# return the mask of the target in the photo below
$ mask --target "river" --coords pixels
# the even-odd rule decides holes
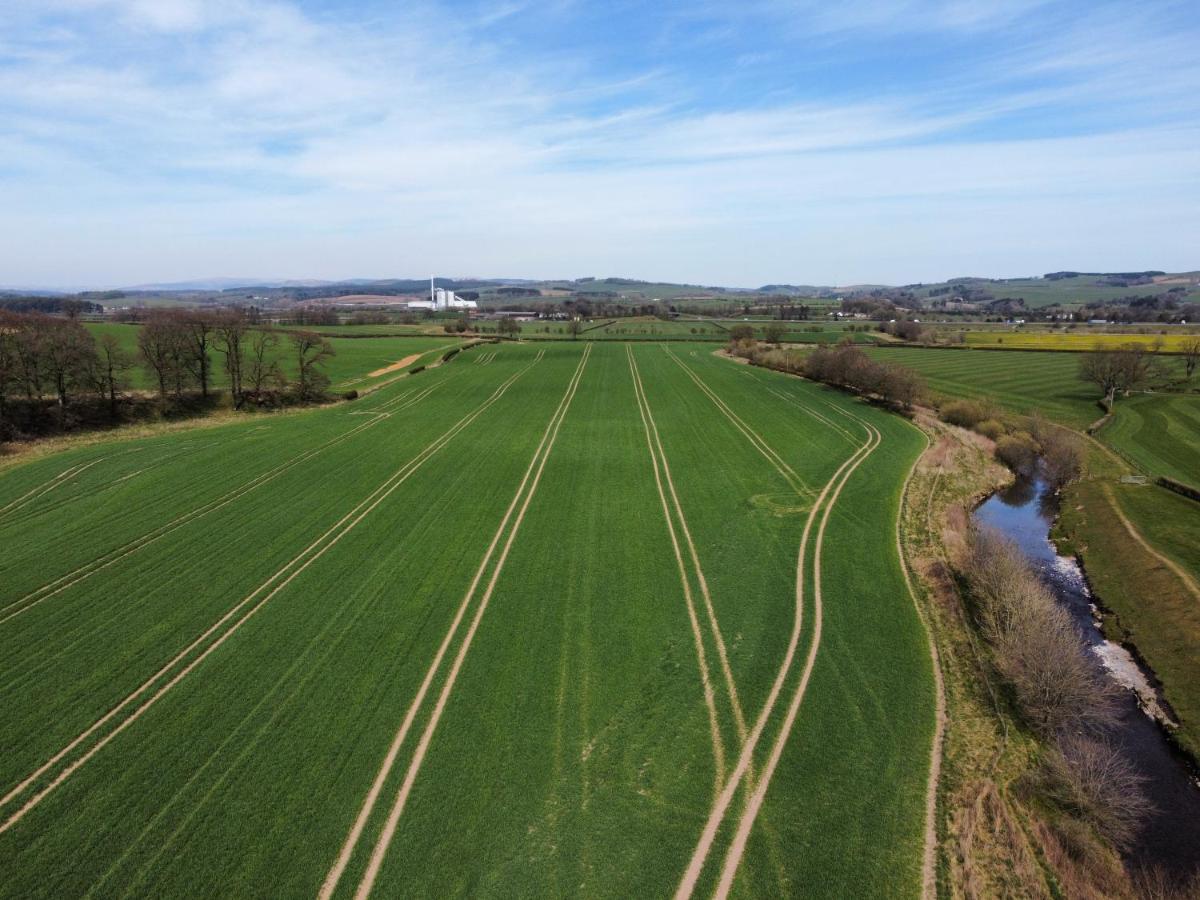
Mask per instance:
[[[1022,478],[1009,488],[993,495],[976,510],[976,520],[1004,534],[1017,544],[1059,601],[1069,610],[1100,672],[1122,685],[1120,719],[1109,738],[1123,750],[1146,781],[1145,789],[1155,808],[1124,858],[1133,868],[1161,867],[1175,876],[1186,876],[1200,868],[1200,786],[1184,758],[1169,742],[1160,723],[1171,719],[1155,688],[1153,676],[1143,668],[1125,648],[1104,639],[1095,602],[1082,571],[1074,559],[1060,556],[1048,536],[1057,514],[1056,498],[1039,479]]]

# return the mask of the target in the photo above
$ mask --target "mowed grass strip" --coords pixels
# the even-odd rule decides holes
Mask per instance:
[[[1117,401],[1113,418],[1099,433],[1102,440],[1117,450],[1149,475],[1168,477],[1200,488],[1200,395],[1143,394]]]

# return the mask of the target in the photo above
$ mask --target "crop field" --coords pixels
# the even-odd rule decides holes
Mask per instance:
[[[742,325],[750,325],[761,340],[768,328],[776,324],[784,328],[783,341],[791,343],[833,343],[848,337],[856,342],[871,342],[877,338],[870,332],[852,332],[829,323],[784,322],[758,319],[752,320],[693,320],[689,319],[667,320],[640,317],[616,319],[607,323],[599,322],[585,328],[579,335],[580,340],[705,340],[727,342],[732,328]],[[534,338],[548,326],[550,335],[567,334],[566,325],[530,323],[526,326]]]
[[[1182,353],[1186,345],[1198,340],[1197,334],[1178,332],[1165,334],[1111,333],[1082,331],[1064,332],[1027,331],[1023,330],[1006,332],[992,330],[964,332],[967,345],[984,346],[1000,346],[1012,349],[1051,350],[1060,351],[1087,351],[1134,346],[1166,353]]]
[[[408,359],[401,369],[431,362],[446,350],[462,344],[465,339],[444,334],[413,337],[389,337],[385,336],[328,338],[336,354],[323,366],[330,378],[332,390],[363,389],[396,373],[380,371]],[[97,338],[104,333],[116,336],[125,350],[136,358],[138,326],[112,323],[88,323],[87,327]],[[281,330],[275,356],[286,376],[293,377],[296,368],[287,334]],[[128,373],[134,389],[153,390],[156,384],[140,364]],[[213,384],[218,387],[226,387],[228,380],[220,364],[221,354],[212,351],[213,367]],[[354,326],[339,326],[348,330]]]
[[[0,863],[0,896],[614,896],[916,896],[929,877],[926,810],[935,703],[929,644],[897,554],[896,519],[905,476],[926,441],[909,423],[822,387],[713,357],[709,344],[577,342],[481,346],[353,402],[208,429],[98,442],[15,466],[0,475]]]
[[[1026,415],[1037,408],[1053,419],[1075,427],[1083,427],[1102,416],[1096,389],[1078,379],[1078,357],[1070,354],[975,351],[881,347],[868,351],[873,358],[897,363],[909,367],[922,375],[931,390],[947,397],[990,400],[1011,411]]]

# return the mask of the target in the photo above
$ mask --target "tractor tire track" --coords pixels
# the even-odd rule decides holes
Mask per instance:
[[[408,797],[454,684],[539,482],[562,423],[571,404],[591,352],[590,344],[585,350],[566,390],[545,431],[520,484],[430,665],[422,682],[407,711],[345,841],[318,894],[321,900],[332,897],[351,859],[416,718],[507,528],[508,536],[443,686],[412,758],[405,777],[356,893],[359,898],[369,894],[394,834]],[[542,350],[535,359],[540,360],[544,354]]]
[[[762,806],[772,778],[793,728],[810,680],[820,646],[823,614],[823,600],[821,586],[821,558],[826,528],[841,493],[854,471],[881,444],[882,436],[873,426],[867,425],[872,433],[871,443],[846,472],[826,504],[816,536],[813,567],[814,581],[814,628],[809,650],[800,679],[764,768],[740,818],[734,837],[727,852],[716,891],[714,896],[723,900],[728,896],[755,820]]]
[[[303,452],[232,489],[223,495],[173,519],[169,522],[150,531],[11,602],[0,608],[0,625],[58,595],[100,571],[147,547],[180,528],[221,509],[334,446],[378,425],[389,415],[417,404],[440,386],[440,382],[416,394],[410,401],[384,412],[376,409],[377,416],[314,448]]]
[[[716,393],[680,359],[674,354],[670,348],[664,345],[665,352],[692,380],[700,388],[735,427],[744,434],[759,451],[780,473],[798,495],[809,497],[813,492],[779,454],[765,442],[760,435],[748,426],[736,413],[732,411]]]
[[[50,781],[0,824],[0,835],[11,828],[75,772],[154,705],[236,632],[265,605],[351,531],[429,459],[500,399],[517,380],[535,364],[536,359],[508,378],[489,397],[396,471],[298,555],[232,608],[142,684],[0,799],[0,809],[8,806],[27,792],[70,754],[153,688],[243,609],[258,599],[243,616],[216,637],[147,699],[78,757],[52,776]]]
[[[846,480],[861,461],[874,450],[875,445],[869,440],[841,464],[822,489],[807,517],[797,556],[795,615],[788,646],[766,700],[742,749],[733,773],[710,811],[707,821],[675,893],[676,900],[691,897],[702,873],[705,862],[734,797],[751,765],[757,745],[778,702],[796,656],[803,625],[805,562],[813,528],[830,492]],[[756,790],[765,790],[762,785],[770,781],[765,772]]]
[[[626,345],[626,351],[653,467],[656,485],[677,565],[693,634],[709,717],[714,749],[715,775],[714,796],[724,779],[725,763],[724,750],[703,641],[692,594],[690,581],[671,513],[673,507],[688,548],[693,570],[699,584],[737,729],[739,741],[744,741],[747,734],[746,722],[728,659],[727,651],[701,564],[675,488],[667,459],[637,365],[631,345]],[[671,499],[670,505],[663,487],[664,476]]]

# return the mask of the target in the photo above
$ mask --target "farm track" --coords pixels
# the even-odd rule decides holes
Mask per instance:
[[[573,376],[545,431],[532,459],[441,644],[397,732],[341,850],[322,886],[318,896],[323,900],[333,895],[354,853],[407,737],[463,620],[507,529],[507,537],[467,630],[422,734],[355,894],[358,899],[370,894],[404,810],[405,805],[462,666],[539,483],[562,424],[577,390],[592,349],[590,344],[584,351]]]
[[[196,442],[191,445],[183,445],[174,452],[169,453],[138,469],[59,497],[53,501],[27,509],[20,515],[0,521],[0,528],[7,530],[15,529],[61,510],[70,504],[95,497],[102,493],[117,487],[133,478],[154,470],[182,457],[216,445],[217,442]],[[127,454],[141,452],[147,448],[139,447],[126,451]]]
[[[329,449],[376,426],[391,414],[410,408],[423,400],[439,387],[440,383],[422,390],[407,393],[370,409],[373,418],[318,446],[305,451],[239,485],[218,498],[203,504],[69,572],[0,608],[0,625],[58,595],[95,574],[142,550],[175,531],[231,504],[300,465],[320,455]]]
[[[717,650],[728,699],[736,724],[739,742],[745,742],[747,731],[745,718],[730,666],[726,647],[697,551],[673,482],[669,465],[647,397],[631,346],[627,345],[626,352],[653,467],[656,485],[678,569],[695,645],[712,735],[715,770],[714,796],[719,789],[725,773],[724,747],[703,640],[692,594],[690,579],[672,516],[672,508],[688,548],[693,573],[700,587],[710,629]],[[664,478],[671,498],[670,505],[663,487]]]
[[[0,809],[8,807],[46,778],[51,779],[0,824],[0,835],[12,828],[31,810],[119,734],[130,726],[236,632],[265,605],[351,531],[420,467],[501,398],[515,382],[540,360],[540,355],[499,385],[490,396],[397,470],[298,555],[232,608],[141,685],[0,799]],[[167,677],[166,682],[111,729],[100,734],[106,726]],[[101,735],[83,753],[52,775],[52,771],[95,735]],[[229,627],[217,634],[225,624],[256,599],[256,603]]]
[[[814,591],[814,632],[804,670],[767,763],[739,821],[737,832],[723,864],[718,893],[727,894],[744,850],[746,838],[760,807],[807,686],[820,640],[821,608],[819,590],[819,569],[820,547],[832,507],[851,474],[877,447],[880,439],[879,433],[866,423],[860,423],[869,432],[869,439],[836,470],[818,496],[806,520],[797,557],[795,612],[792,631],[786,652],[762,709],[743,747],[734,770],[710,812],[703,830],[675,893],[677,899],[691,897],[703,872],[706,860],[734,797],[748,772],[758,743],[775,708],[794,662],[802,631],[805,581],[805,560],[813,527],[828,496],[829,502],[819,527],[814,576],[818,589]]]
[[[745,435],[756,448],[780,473],[799,496],[811,496],[813,492],[779,454],[772,448],[752,429],[700,378],[681,360],[674,354],[670,348],[664,345],[665,352],[691,379],[710,399],[734,426]]]
[[[20,510],[59,487],[67,483],[88,469],[104,461],[107,457],[101,457],[89,462],[72,466],[13,501],[0,509],[0,523],[9,515]]]

